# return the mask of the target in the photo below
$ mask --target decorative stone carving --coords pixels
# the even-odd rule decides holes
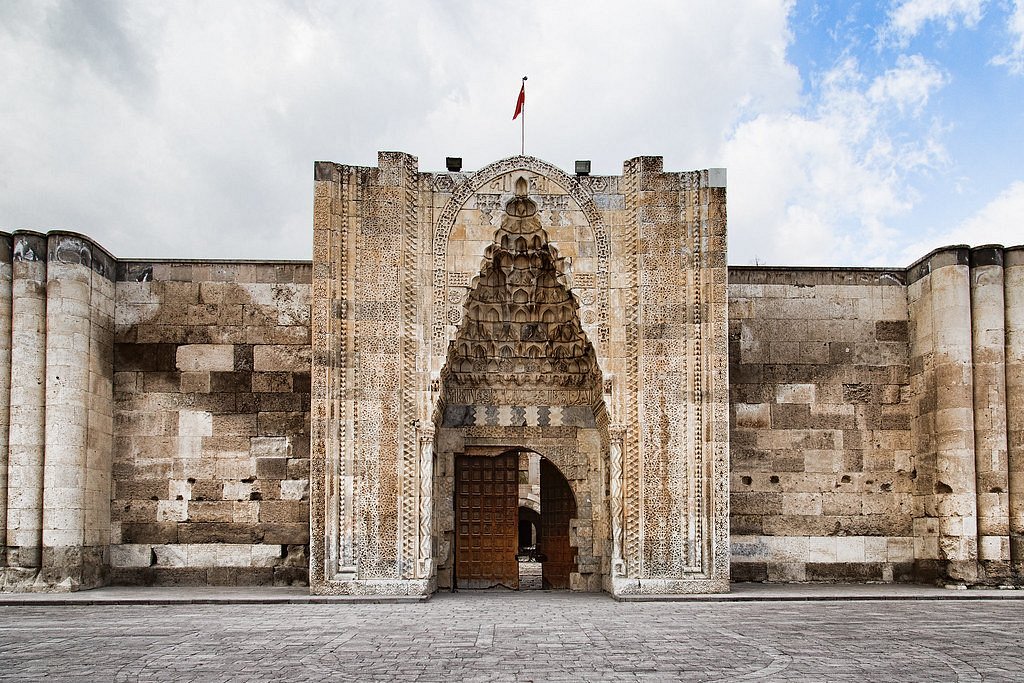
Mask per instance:
[[[448,414],[463,417],[468,410],[505,397],[505,391],[525,389],[544,404],[531,402],[509,407],[523,425],[527,424],[525,410],[532,408],[539,413],[534,424],[549,425],[552,406],[561,414],[563,407],[575,405],[593,406],[600,398],[599,384],[601,376],[594,352],[579,323],[576,301],[565,285],[564,264],[537,218],[537,204],[527,197],[528,182],[522,176],[517,180],[515,196],[508,202],[502,222],[484,256],[483,266],[465,305],[465,315],[456,340],[452,343],[442,377],[448,390],[459,395],[457,403],[451,395],[447,402]]]
[[[658,157],[628,160],[623,177],[575,178],[537,158],[515,157],[490,164],[474,174],[425,175],[406,154],[382,153],[376,170],[319,164],[315,204],[313,338],[313,518],[311,582],[317,592],[426,591],[451,580],[452,478],[457,454],[533,450],[554,463],[569,483],[578,504],[571,537],[577,552],[573,588],[624,593],[726,590],[728,577],[728,438],[725,328],[724,189],[709,186],[707,172],[665,173]],[[428,423],[438,430],[428,445]]]

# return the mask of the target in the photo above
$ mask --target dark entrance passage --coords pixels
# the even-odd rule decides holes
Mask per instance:
[[[519,509],[519,524],[518,539],[519,553],[520,557],[528,555],[532,556],[536,554],[536,546],[539,540],[540,514],[535,510],[521,506]]]
[[[569,529],[570,520],[576,516],[576,502],[569,483],[557,468],[547,460],[542,458],[540,464],[540,475],[541,519],[538,542],[538,551],[543,561],[542,570],[543,588],[548,589],[568,589],[570,575],[576,568],[575,550],[570,546]]]
[[[512,452],[492,457],[472,456],[459,456],[456,461],[455,510],[456,518],[455,587],[480,589],[501,585],[514,589],[519,588],[519,571],[516,556],[518,545],[518,453]]]

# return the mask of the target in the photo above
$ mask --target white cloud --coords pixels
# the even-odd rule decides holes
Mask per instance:
[[[951,32],[962,26],[970,28],[977,26],[983,16],[986,0],[903,0],[890,11],[888,28],[899,43],[904,43],[918,34],[924,25],[929,22],[938,22],[944,25],[947,31]]]
[[[947,78],[936,66],[917,56],[898,59],[897,66],[870,80],[855,59],[846,58],[823,76],[818,103],[806,113],[767,113],[740,126],[724,148],[732,187],[743,189],[730,194],[730,262],[753,263],[889,265],[899,239],[891,220],[911,209],[916,199],[911,180],[915,173],[941,165],[945,157],[939,131],[930,122],[917,119],[932,93],[946,84]]]
[[[1006,52],[993,58],[992,62],[997,65],[1006,66],[1011,73],[1017,75],[1024,75],[1024,0],[1015,0],[1013,10],[1007,20],[1007,30],[1013,42]]]
[[[1024,181],[1015,181],[976,213],[951,230],[938,229],[906,246],[902,252],[902,261],[899,265],[906,265],[939,247],[958,244],[968,244],[974,246],[986,244],[1002,244],[1010,246],[1024,243]]]
[[[619,173],[624,159],[643,154],[664,154],[667,168],[680,170],[720,165],[713,151],[739,120],[798,106],[801,79],[786,57],[792,0],[767,0],[753,4],[653,2],[637,6],[608,0],[584,5],[536,0],[465,4],[400,0],[388,3],[282,2],[211,3],[183,2],[0,3],[0,229],[64,227],[91,235],[118,256],[205,257],[309,257],[311,246],[312,164],[318,159],[373,166],[378,150],[404,150],[419,156],[421,170],[442,169],[445,155],[463,156],[468,170],[519,152],[519,125],[510,121],[521,76],[528,73],[526,151],[568,168],[575,159],[592,158],[596,173]],[[65,27],[85,27],[69,39]]]
[[[868,99],[875,104],[896,106],[901,113],[908,109],[919,116],[927,104],[930,95],[948,82],[948,77],[937,67],[929,63],[920,55],[898,55],[897,65],[873,81],[867,92]]]
[[[923,56],[902,56],[876,72],[849,58],[836,65],[808,92],[787,55],[794,39],[789,23],[794,0],[621,3],[609,0],[584,5],[527,0],[468,4],[398,0],[383,4],[255,0],[245,3],[55,2],[0,3],[0,230],[62,228],[84,232],[121,257],[309,258],[311,243],[312,162],[319,159],[373,166],[378,150],[403,150],[419,156],[421,170],[442,169],[444,156],[463,156],[468,171],[519,151],[519,125],[510,121],[522,74],[528,74],[526,151],[569,169],[575,159],[592,159],[595,173],[620,173],[623,160],[641,154],[662,154],[669,170],[729,166],[731,262],[893,264],[902,244],[893,224],[915,206],[914,178],[944,163],[943,128],[931,118],[935,94],[950,77]],[[947,3],[962,24],[968,14]],[[69,37],[68,26],[88,28]]]

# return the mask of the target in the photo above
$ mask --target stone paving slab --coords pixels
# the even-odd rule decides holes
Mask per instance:
[[[440,593],[428,602],[397,604],[80,604],[74,607],[24,604],[0,608],[0,680],[117,681],[272,681],[343,680],[366,681],[746,681],[1013,681],[1021,679],[1024,603],[1018,600],[765,600],[721,602],[618,602],[601,595],[558,592],[486,592]]]
[[[355,603],[386,604],[419,603],[435,598],[439,593],[434,596],[332,596],[310,595],[305,587],[110,587],[67,593],[0,593],[0,606],[21,605],[124,604],[300,604]],[[1024,590],[987,588],[956,589],[916,584],[782,584],[734,583],[729,594],[667,595],[640,595],[615,598],[607,594],[596,594],[604,599],[626,602],[703,602],[877,600],[1007,600],[1024,599]],[[497,588],[490,591],[459,591],[468,594],[493,592],[507,593],[506,589]]]

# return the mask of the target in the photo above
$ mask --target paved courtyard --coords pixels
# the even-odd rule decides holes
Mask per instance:
[[[428,602],[416,604],[237,604],[0,606],[0,680],[148,681],[393,680],[413,681],[502,680],[760,680],[945,681],[1020,680],[1024,674],[1024,600],[913,600],[618,603],[606,596],[540,592],[439,594]]]

